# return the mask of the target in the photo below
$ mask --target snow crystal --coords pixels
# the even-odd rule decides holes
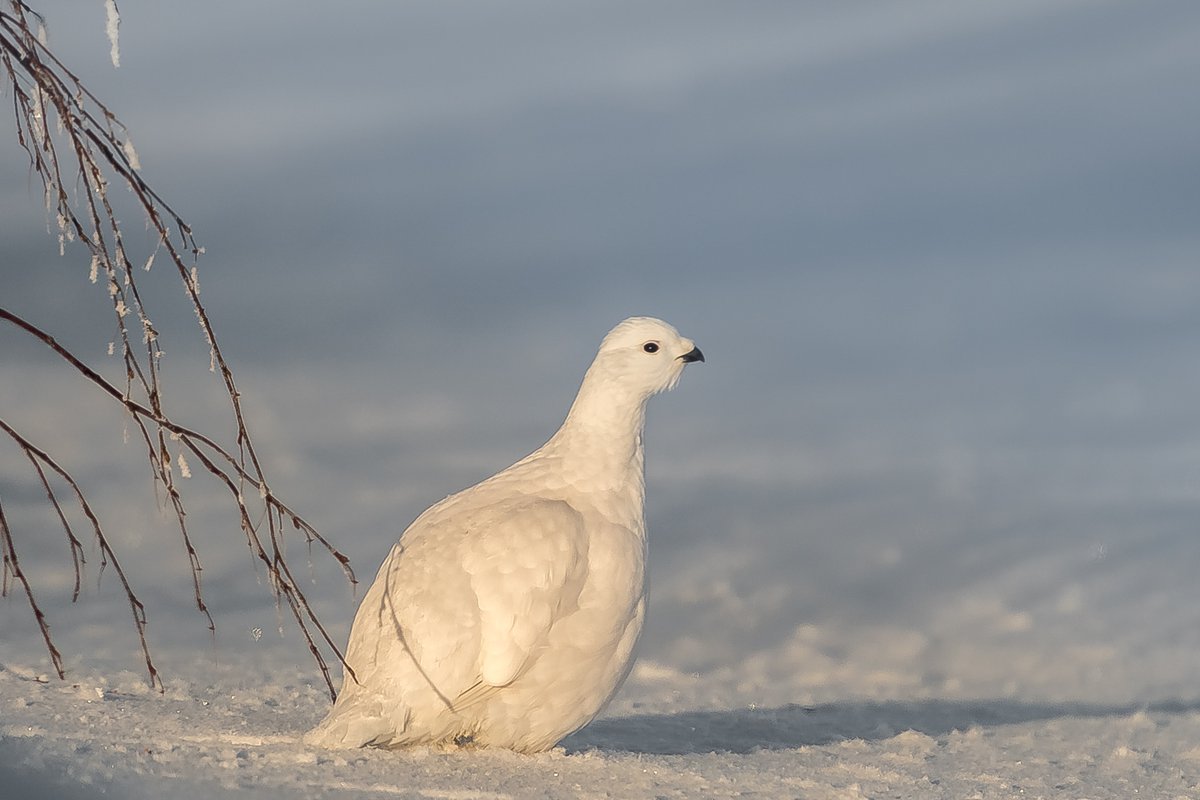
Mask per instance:
[[[131,140],[127,139],[122,143],[122,150],[132,169],[136,171],[141,170],[140,160]],[[149,261],[146,268],[149,269]]]
[[[105,0],[106,18],[106,33],[111,46],[110,53],[110,57],[114,68],[119,68],[120,62],[119,42],[118,41],[120,20],[119,13],[115,0]]]

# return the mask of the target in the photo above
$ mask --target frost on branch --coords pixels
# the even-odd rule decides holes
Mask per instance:
[[[120,68],[119,35],[120,16],[115,0],[105,0],[106,18],[106,33],[110,43],[110,57],[114,68]]]
[[[322,648],[343,658],[299,587],[284,553],[284,535],[290,527],[331,554],[352,584],[356,582],[347,558],[270,490],[242,409],[241,397],[200,298],[196,262],[203,249],[194,240],[191,228],[142,177],[137,156],[124,125],[47,46],[40,16],[22,0],[0,0],[0,91],[14,112],[17,140],[29,158],[31,172],[40,178],[47,217],[53,220],[62,255],[84,251],[90,281],[106,288],[95,296],[113,312],[108,355],[120,359],[120,382],[110,382],[46,331],[6,307],[0,307],[0,320],[46,346],[49,356],[66,362],[96,391],[126,411],[125,434],[142,443],[159,496],[168,504],[190,563],[195,605],[212,630],[216,627],[204,601],[201,562],[173,467],[186,479],[194,466],[224,489],[254,559],[264,565],[277,605],[288,609],[333,694],[333,687]],[[227,429],[215,437],[177,423],[158,364],[164,350],[144,299],[139,280],[161,279],[162,270],[149,271],[156,257],[180,280],[209,351],[210,370],[218,375],[229,398]],[[63,512],[62,494],[87,517],[91,539],[122,585],[152,684],[162,685],[147,645],[147,614],[83,489],[62,463],[7,421],[0,418],[0,440],[13,444],[29,463],[34,485],[42,489],[68,540],[75,573],[75,600],[84,564],[82,543]],[[0,551],[3,555],[0,595],[19,586],[24,592],[59,678],[66,676],[32,583],[21,567],[15,539],[0,499]],[[133,205],[155,242],[148,256],[132,256],[116,209]],[[118,31],[119,15],[115,0],[106,0],[107,28],[114,67],[119,64]],[[0,294],[0,303],[19,303],[22,297]],[[109,194],[111,184],[129,191]],[[247,485],[259,491],[242,492]]]
[[[131,140],[127,138],[122,144],[122,150],[132,169],[136,171],[141,169],[140,160]]]

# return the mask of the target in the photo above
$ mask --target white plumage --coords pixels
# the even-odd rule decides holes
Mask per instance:
[[[562,427],[543,447],[500,473],[429,508],[404,532],[381,566],[356,615],[346,652],[347,670],[338,699],[325,720],[306,737],[307,742],[333,747],[397,747],[420,743],[471,744],[534,752],[546,750],[601,712],[628,673],[644,618],[646,601],[644,491],[642,432],[647,399],[676,385],[687,362],[704,360],[700,351],[671,326],[654,318],[634,317],[619,323],[604,339]]]

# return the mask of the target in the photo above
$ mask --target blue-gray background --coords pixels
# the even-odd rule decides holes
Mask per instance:
[[[52,46],[128,125],[147,179],[190,221],[207,252],[200,262],[203,297],[244,392],[278,491],[344,549],[367,580],[394,537],[426,504],[492,473],[541,443],[557,426],[601,334],[628,314],[660,315],[698,342],[709,358],[650,411],[647,451],[654,596],[644,655],[667,670],[728,676],[731,691],[796,697],[905,692],[1113,697],[1188,696],[1200,673],[1200,453],[1197,339],[1200,334],[1200,7],[1191,2],[353,3],[308,7],[282,2],[180,4],[124,0],[120,69],[109,64],[102,3],[44,2]],[[11,329],[0,333],[0,413],[64,458],[95,495],[152,610],[152,640],[179,657],[205,642],[169,519],[159,515],[135,447],[121,447],[121,419]],[[102,365],[112,326],[82,254],[58,258],[27,163],[10,135],[0,142],[0,299]],[[129,650],[122,607],[110,580],[69,611],[61,542],[20,453],[0,442],[0,490],[64,641]],[[245,630],[276,625],[235,522],[197,477],[192,510],[225,659],[250,658],[266,645]],[[181,415],[215,422],[222,404],[193,321],[165,268],[149,274]],[[341,638],[354,606],[329,567],[318,562],[317,601]],[[7,645],[38,656],[21,595],[0,605]],[[290,632],[287,658],[305,658]]]

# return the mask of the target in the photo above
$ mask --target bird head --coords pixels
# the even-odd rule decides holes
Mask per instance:
[[[632,317],[621,322],[608,333],[601,344],[594,366],[603,376],[606,382],[618,384],[628,391],[648,396],[673,388],[679,380],[686,364],[706,359],[692,341],[681,336],[675,328],[661,320],[649,317]]]

